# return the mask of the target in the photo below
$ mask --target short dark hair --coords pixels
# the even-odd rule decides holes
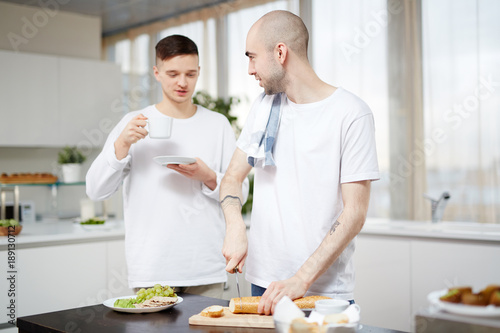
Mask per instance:
[[[156,59],[164,60],[180,55],[187,55],[191,54],[198,55],[198,49],[196,45],[192,40],[185,36],[179,35],[170,35],[160,40],[157,44],[155,48],[156,52]]]

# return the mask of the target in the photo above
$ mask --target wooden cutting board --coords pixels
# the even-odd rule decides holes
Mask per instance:
[[[230,312],[228,307],[224,307],[224,313],[222,317],[214,318],[206,317],[199,315],[201,314],[194,315],[189,318],[189,324],[192,325],[218,326],[235,327],[269,328],[274,328],[274,324],[273,317],[269,316],[253,314],[234,314]]]

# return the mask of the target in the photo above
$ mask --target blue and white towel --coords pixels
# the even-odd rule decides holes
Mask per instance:
[[[280,93],[273,96],[267,96],[263,94],[262,99],[258,106],[252,128],[250,130],[249,142],[246,142],[243,149],[247,154],[248,163],[254,167],[275,166],[273,155],[273,148],[276,138],[280,122],[282,106],[286,97],[285,93]]]

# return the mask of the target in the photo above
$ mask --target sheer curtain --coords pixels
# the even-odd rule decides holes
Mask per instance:
[[[227,15],[228,33],[227,37],[228,41],[228,96],[238,97],[241,101],[232,111],[234,115],[238,116],[238,126],[243,126],[253,101],[263,90],[253,76],[248,75],[248,59],[245,55],[246,49],[246,37],[249,30],[254,23],[262,16],[268,12],[274,10],[288,10],[288,1],[283,0],[269,3],[232,12]]]
[[[427,171],[429,193],[435,197],[439,197],[443,191],[449,191],[451,196],[448,206],[445,211],[444,220],[500,223],[500,45],[500,21],[498,17],[500,10],[500,2],[493,0],[428,0],[423,2],[423,54],[425,139]]]
[[[388,172],[389,168],[389,140],[387,66],[387,28],[392,14],[388,11],[386,0],[355,1],[329,0],[313,0],[312,53],[311,59],[316,72],[325,81],[335,86],[340,86],[356,94],[368,104],[373,112],[375,120],[377,150],[381,175],[381,180],[372,183],[369,216],[388,217],[390,205]]]

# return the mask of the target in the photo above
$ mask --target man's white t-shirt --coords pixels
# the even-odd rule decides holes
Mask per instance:
[[[93,200],[102,200],[113,194],[123,182],[123,191],[125,230],[125,245],[129,287],[148,287],[157,283],[175,286],[190,286],[217,283],[226,281],[225,260],[222,254],[222,248],[225,231],[225,223],[219,202],[219,185],[234,152],[235,146],[235,135],[227,119],[222,115],[198,106],[195,115],[187,119],[173,119],[172,136],[168,139],[152,139],[148,136],[132,145],[127,157],[121,160],[116,160],[114,142],[132,118],[141,113],[147,117],[164,117],[153,104],[142,110],[128,113],[111,132],[102,151],[93,163],[87,174],[87,193]],[[198,157],[217,174],[217,188],[212,191],[200,181],[190,179],[153,161],[155,156],[171,156]],[[246,198],[249,182],[245,182],[243,192]]]
[[[339,87],[332,95],[321,101],[308,104],[295,104],[287,98],[284,103],[273,153],[276,166],[255,167],[255,175],[253,204],[249,237],[246,277],[249,282],[265,288],[272,282],[291,278],[318,247],[343,209],[341,183],[379,179],[379,174],[374,135],[374,122],[371,110],[360,98]],[[315,281],[306,294],[320,294],[343,299],[353,299],[354,271],[352,260],[355,245],[353,240],[329,269]],[[252,125],[262,98],[257,98],[236,145],[242,150],[250,139]]]

